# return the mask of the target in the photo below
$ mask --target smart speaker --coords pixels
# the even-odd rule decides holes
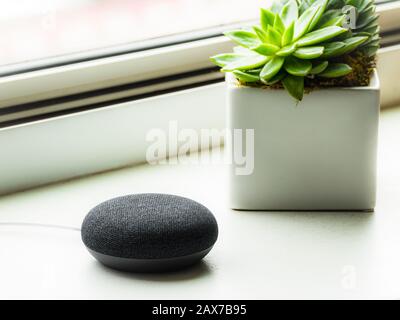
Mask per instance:
[[[179,196],[164,194],[136,194],[115,198],[104,202],[92,209],[84,219],[81,230],[81,234],[83,242],[91,254],[104,265],[119,270],[134,272],[160,272],[171,271],[187,267],[201,260],[212,248],[218,237],[218,228],[216,220],[212,213],[204,206],[192,200]]]

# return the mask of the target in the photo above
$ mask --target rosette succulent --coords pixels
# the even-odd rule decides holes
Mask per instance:
[[[371,70],[379,44],[379,29],[373,0],[276,0],[269,9],[262,8],[260,14],[260,24],[246,29],[229,31],[224,34],[238,44],[233,53],[221,54],[211,57],[211,61],[221,67],[223,72],[232,72],[240,84],[257,86],[283,87],[296,99],[301,101],[306,87],[345,85],[368,85]],[[364,74],[350,75],[356,71]]]

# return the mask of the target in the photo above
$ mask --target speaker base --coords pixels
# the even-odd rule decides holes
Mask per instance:
[[[198,262],[208,254],[213,247],[207,249],[193,254],[180,257],[157,259],[137,259],[117,257],[103,254],[87,248],[91,255],[104,265],[110,268],[122,271],[137,273],[156,273],[176,271],[193,265]]]

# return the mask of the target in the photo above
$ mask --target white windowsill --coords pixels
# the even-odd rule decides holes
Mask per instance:
[[[79,232],[27,227],[0,227],[0,299],[15,298],[165,299],[224,299],[313,298],[400,298],[400,252],[398,248],[400,244],[398,198],[400,187],[400,151],[398,147],[400,132],[400,107],[383,111],[381,117],[379,142],[378,205],[375,213],[327,212],[245,212],[233,211],[227,208],[227,186],[226,171],[224,165],[184,166],[153,166],[144,165],[108,172],[11,195],[0,197],[0,222],[12,221],[46,223],[79,226],[84,216],[93,206],[107,199],[125,194],[144,192],[163,192],[177,194],[192,198],[209,207],[216,215],[221,230],[218,242],[203,264],[187,271],[168,275],[132,275],[111,271],[99,265],[88,253],[81,242]]]
[[[101,108],[0,129],[0,144],[2,153],[0,159],[0,195],[18,191],[54,182],[144,162],[146,150],[149,144],[145,139],[147,133],[154,128],[168,129],[170,120],[177,120],[179,128],[208,129],[217,129],[222,130],[225,126],[225,87],[223,83],[213,84],[139,100],[112,105]],[[400,45],[380,49],[378,68],[381,85],[381,106],[386,107],[400,104],[400,83],[397,79],[400,65]]]

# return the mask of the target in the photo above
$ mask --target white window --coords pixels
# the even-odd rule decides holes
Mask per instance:
[[[164,120],[180,120],[181,124],[196,128],[219,128],[224,126],[223,74],[209,61],[209,56],[231,50],[232,43],[221,34],[223,30],[252,23],[257,19],[259,7],[266,4],[268,0],[151,0],[48,0],[39,2],[2,0],[0,39],[2,49],[0,53],[0,144],[3,152],[0,160],[2,187],[1,193],[39,184],[143,161],[143,138],[148,128],[165,125]],[[382,106],[400,105],[400,83],[397,79],[400,68],[400,0],[378,2],[382,40],[378,63],[382,89]],[[51,172],[42,166],[43,159],[52,163]],[[93,162],[93,154],[102,154],[103,158],[98,157]],[[113,157],[107,157],[108,152],[113,152]],[[46,174],[41,174],[41,170],[47,170]]]

